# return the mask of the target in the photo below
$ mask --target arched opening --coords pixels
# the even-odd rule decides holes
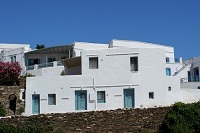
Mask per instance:
[[[16,102],[17,98],[15,94],[11,94],[9,97],[9,109],[13,111],[14,113],[15,116],[16,108]]]
[[[171,76],[171,69],[170,68],[166,68],[166,74],[167,76]]]

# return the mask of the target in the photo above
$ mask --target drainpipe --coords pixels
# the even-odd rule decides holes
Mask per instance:
[[[27,55],[27,59],[26,64],[28,68],[28,53]]]
[[[68,53],[69,54],[68,56],[70,59],[71,52],[70,54],[70,49]]]
[[[95,100],[95,111],[97,108],[97,94],[94,84],[95,86],[95,78],[93,78],[93,87],[95,94],[96,99]]]
[[[45,60],[46,64],[46,68],[47,66],[47,61],[48,57],[46,52],[46,62]]]

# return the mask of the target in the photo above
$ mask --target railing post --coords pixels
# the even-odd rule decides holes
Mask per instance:
[[[38,69],[38,65],[36,63],[34,66],[34,70],[37,70]]]
[[[182,63],[182,57],[179,58],[179,63]]]
[[[57,61],[53,61],[53,67],[57,67]]]

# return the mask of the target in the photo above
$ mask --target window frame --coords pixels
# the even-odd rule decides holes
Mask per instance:
[[[149,99],[154,99],[154,92],[149,92]]]
[[[10,56],[11,63],[12,62],[16,62],[16,55],[12,55],[14,56]]]
[[[168,91],[172,91],[171,86],[168,86]]]
[[[170,63],[170,58],[168,57],[166,57],[166,63]]]
[[[106,92],[104,91],[97,91],[97,103],[106,103]],[[100,95],[101,98],[99,98]]]
[[[48,105],[56,105],[56,94],[48,94]],[[54,101],[50,101],[50,98],[54,98],[52,100]]]
[[[165,71],[166,72],[166,76],[171,76],[171,68],[166,68]],[[169,70],[169,74],[168,75],[167,70]]]
[[[98,57],[89,57],[89,69],[99,69],[99,66]]]
[[[138,70],[139,65],[138,64],[138,56],[132,56],[134,57],[130,57],[130,71],[133,72],[137,72]]]

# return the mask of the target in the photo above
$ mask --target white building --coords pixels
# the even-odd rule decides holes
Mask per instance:
[[[24,53],[25,53],[31,50],[30,45],[28,44],[2,44],[1,42],[0,47],[0,61],[5,62],[19,62],[20,66],[24,69],[23,70],[25,69],[25,64]]]
[[[108,45],[106,44],[100,44],[96,45],[93,43],[78,42],[74,42],[74,43],[69,45],[65,45],[55,46],[37,50],[33,50],[26,53],[25,53],[26,71],[28,73],[30,73],[36,76],[55,76],[55,75],[59,76],[64,69],[64,67],[62,63],[61,62],[62,59],[70,58],[71,57],[80,56],[82,50],[89,50],[96,49],[108,48]]]
[[[178,60],[174,58],[174,47],[134,41],[111,40],[113,41],[108,45],[104,44],[97,45],[99,44],[83,43],[75,42],[72,46],[70,50],[69,58],[62,60],[65,67],[65,76],[55,75],[41,76],[31,77],[27,78],[26,89],[26,96],[25,115],[29,115],[43,113],[59,113],[83,111],[102,110],[122,108],[139,108],[161,106],[167,106],[179,101],[187,102],[187,96],[194,93],[191,91],[182,91],[180,87],[180,79],[184,78],[185,74],[181,74],[184,70],[179,66],[184,66],[180,57]],[[200,96],[200,91],[192,89],[197,94],[196,101]]]

